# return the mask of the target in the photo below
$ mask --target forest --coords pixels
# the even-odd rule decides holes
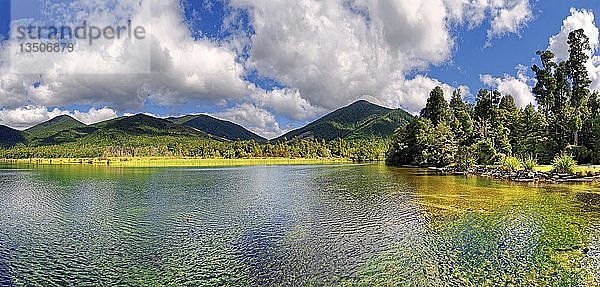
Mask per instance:
[[[510,157],[539,164],[549,164],[557,157],[570,156],[580,164],[600,164],[600,93],[590,90],[591,81],[586,66],[592,54],[588,36],[580,29],[570,33],[568,38],[569,54],[568,60],[557,62],[552,51],[537,51],[541,63],[532,66],[536,82],[532,90],[538,107],[531,103],[523,108],[517,108],[514,99],[511,95],[502,95],[499,91],[483,89],[478,92],[475,104],[466,103],[458,90],[453,93],[449,102],[444,98],[444,93],[440,87],[436,87],[430,94],[426,105],[410,123],[395,132],[386,157],[387,164],[396,165],[434,166],[439,167],[454,165],[464,168],[478,164],[484,165],[496,163],[505,158]]]
[[[263,144],[252,140],[218,141],[189,136],[127,136],[120,139],[111,139],[87,141],[81,141],[56,145],[28,146],[21,144],[9,149],[0,149],[0,158],[11,159],[46,158],[86,158],[131,157],[190,157],[210,159],[217,158],[233,159],[254,158],[306,158],[310,159],[323,158],[345,158],[356,162],[377,161],[383,160],[388,144],[386,140],[350,140],[338,139],[327,142],[323,140],[311,139],[284,141]]]

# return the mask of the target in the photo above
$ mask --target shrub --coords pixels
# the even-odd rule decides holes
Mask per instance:
[[[569,145],[566,149],[565,153],[568,154],[572,155],[573,159],[577,161],[579,163],[587,163],[591,162],[591,156],[590,152],[587,148],[583,146],[579,146]]]
[[[457,151],[455,162],[456,160],[456,168],[460,171],[467,171],[471,168],[476,164],[476,161],[472,154],[473,153],[471,149],[466,147],[459,147],[458,152]]]
[[[538,165],[537,160],[530,155],[528,156],[523,158],[521,162],[521,164],[526,171],[533,171],[534,167]]]
[[[478,142],[473,146],[474,156],[478,164],[489,165],[494,164],[497,157],[497,153],[492,144],[490,140],[483,140]]]
[[[505,170],[514,171],[519,170],[521,167],[521,163],[518,158],[510,156],[504,156],[501,160],[501,168]]]
[[[577,163],[575,160],[572,155],[566,154],[560,154],[562,155],[557,155],[553,161],[552,165],[553,167],[553,171],[559,173],[566,173],[573,174]]]

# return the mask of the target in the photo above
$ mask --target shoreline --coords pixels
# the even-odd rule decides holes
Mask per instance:
[[[523,170],[513,171],[505,170],[499,167],[492,167],[478,166],[465,171],[461,171],[453,167],[448,167],[440,168],[430,167],[429,170],[437,171],[443,175],[469,175],[490,178],[497,180],[506,180],[511,182],[532,183],[591,183],[600,182],[600,173],[591,169],[586,171],[578,172],[572,174],[568,173],[558,173],[551,171],[534,170],[530,171]]]
[[[265,165],[308,165],[331,164],[347,164],[354,163],[350,160],[341,158],[321,158],[315,159],[293,158],[253,158],[231,159],[218,158],[210,159],[187,157],[111,157],[109,158],[56,158],[52,159],[46,158],[18,159],[0,159],[0,164],[30,165],[39,166],[95,166],[118,167],[203,167],[226,166],[242,166]]]

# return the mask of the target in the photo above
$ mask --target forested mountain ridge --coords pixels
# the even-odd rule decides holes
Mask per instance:
[[[188,116],[166,118],[170,121],[176,124],[192,127],[209,134],[229,140],[253,140],[259,142],[266,142],[266,139],[256,134],[237,124],[228,121],[222,120],[206,115],[186,115]]]
[[[405,125],[414,117],[402,109],[390,109],[369,102],[364,100],[360,100],[348,106],[341,108],[330,113],[321,118],[316,120],[301,128],[289,132],[274,140],[276,141],[309,138],[321,139],[329,141],[339,138],[351,140],[354,139],[385,139],[390,137],[396,129]]]
[[[112,134],[119,134],[123,136],[132,135],[164,136],[169,135],[179,135],[194,136],[212,138],[212,136],[206,133],[188,126],[176,124],[170,121],[142,114],[138,114],[133,116],[127,117],[114,121],[109,122],[94,132],[95,135]]]
[[[23,143],[26,141],[25,137],[22,132],[3,125],[0,125],[0,148],[9,148],[15,146],[16,144]]]
[[[308,126],[323,128],[327,141],[320,137],[306,137],[302,139],[287,142],[279,141],[268,141],[238,125],[206,116],[190,115],[177,118],[162,119],[142,114],[117,118],[90,125],[84,125],[71,118],[63,117],[43,123],[30,129],[37,132],[38,136],[19,140],[11,140],[4,150],[0,148],[0,158],[114,157],[157,156],[178,156],[208,158],[242,158],[265,157],[308,158],[330,157],[351,159],[357,161],[382,160],[387,148],[387,140],[396,128],[405,124],[412,116],[403,111],[384,108],[365,101],[361,101],[325,116],[326,124],[316,122]],[[11,139],[26,133],[10,129],[0,133],[0,142],[11,134]],[[41,127],[47,127],[46,134],[42,137]]]
[[[77,120],[70,116],[66,115],[61,115],[47,121],[34,126],[27,129],[22,132],[27,137],[28,141],[42,142],[46,139],[58,133],[63,131],[87,127],[85,124]]]

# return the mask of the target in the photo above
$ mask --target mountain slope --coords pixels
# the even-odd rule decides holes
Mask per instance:
[[[259,142],[266,142],[266,139],[252,132],[241,126],[231,122],[222,120],[206,115],[190,115],[177,118],[168,118],[168,120],[174,123],[192,127],[209,134],[229,140],[253,140]]]
[[[141,135],[154,136],[175,136],[179,135],[190,136],[195,136],[207,138],[214,138],[206,133],[188,126],[179,125],[167,120],[153,117],[143,114],[139,114],[133,116],[121,118],[99,125],[98,126],[102,127],[91,133],[95,135],[122,136],[137,136]]]
[[[26,140],[23,134],[19,131],[3,125],[0,125],[0,147],[5,148],[9,148],[19,143],[25,143]]]
[[[80,128],[85,128],[86,125],[67,115],[61,115],[50,120],[34,126],[30,128],[25,130],[24,133],[28,139],[33,140],[40,139],[44,139],[49,137],[62,131]]]
[[[396,129],[408,123],[413,118],[409,113],[401,109],[393,110],[362,100],[354,103],[346,107],[341,108],[309,124],[302,128],[291,131],[275,140],[281,140],[285,138],[289,140],[296,138],[312,138],[323,139],[329,141],[337,138],[350,139],[385,138],[391,136]]]

